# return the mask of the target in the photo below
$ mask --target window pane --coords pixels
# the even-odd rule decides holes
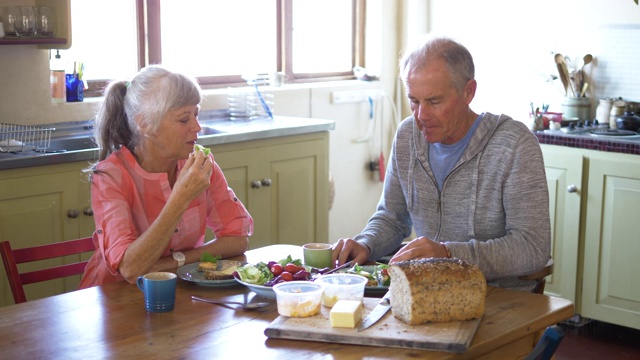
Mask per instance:
[[[353,66],[352,55],[353,38],[352,31],[353,14],[352,1],[342,0],[294,0],[292,4],[293,18],[293,43],[292,48],[293,52],[292,65],[294,73],[344,72],[351,71]]]
[[[196,76],[215,76],[272,73],[276,70],[277,31],[276,20],[276,1],[270,0],[196,0],[188,1],[166,0],[161,2],[162,60],[163,64],[180,71]]]
[[[85,80],[106,79],[121,79],[133,76],[138,69],[137,64],[137,46],[135,8],[135,1],[125,0],[110,1],[98,0],[71,0],[72,32],[72,48],[60,52],[62,59],[68,63],[69,71],[73,70],[73,61],[80,61],[85,63],[85,69],[84,76]]]

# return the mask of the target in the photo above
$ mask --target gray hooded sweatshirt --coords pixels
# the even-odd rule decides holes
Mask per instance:
[[[429,163],[428,143],[415,124],[413,117],[406,118],[397,129],[386,174],[383,193],[376,210],[363,231],[353,239],[367,244],[372,251],[370,260],[376,260],[395,251],[414,229],[418,237],[423,236],[435,241],[444,242],[450,249],[452,256],[478,265],[490,285],[525,290],[532,290],[534,283],[519,281],[517,276],[534,272],[544,267],[550,256],[550,226],[548,192],[542,153],[537,139],[525,125],[507,116],[485,113],[468,146],[444,182],[440,193]]]

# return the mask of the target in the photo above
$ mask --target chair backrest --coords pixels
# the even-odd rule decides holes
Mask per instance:
[[[0,251],[13,296],[16,304],[27,301],[23,286],[29,284],[51,280],[75,275],[82,274],[88,261],[83,261],[37,270],[20,273],[17,265],[30,262],[50,259],[93,251],[95,248],[91,237],[84,238],[60,242],[39,246],[30,247],[18,249],[12,249],[9,241],[4,241],[0,243]]]
[[[532,351],[524,360],[550,360],[554,354],[565,334],[562,328],[558,325],[554,325],[546,328],[546,329],[541,338],[536,345]]]
[[[552,274],[554,269],[554,261],[551,257],[545,266],[541,269],[531,274],[524,275],[517,277],[521,280],[535,280],[536,284],[532,292],[539,294],[543,294],[546,282],[546,277]]]

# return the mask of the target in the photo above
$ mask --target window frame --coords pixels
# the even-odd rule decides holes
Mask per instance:
[[[292,68],[292,37],[293,25],[292,12],[293,0],[271,0],[276,2],[276,23],[278,27],[276,43],[278,48],[276,53],[277,71],[285,74],[285,83],[305,83],[329,81],[351,80],[355,78],[352,70],[340,72],[316,73],[293,73]],[[138,69],[153,64],[162,63],[160,5],[160,0],[136,0],[136,7],[138,55]],[[351,0],[354,17],[352,24],[352,68],[358,66],[365,67],[365,28],[366,0]],[[203,89],[211,89],[247,85],[240,75],[228,75],[226,76],[206,76],[197,78]],[[112,80],[88,80],[89,89],[85,90],[85,97],[91,97],[102,96],[102,90]]]

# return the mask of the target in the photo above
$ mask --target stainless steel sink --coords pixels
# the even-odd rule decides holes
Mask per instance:
[[[197,134],[200,136],[205,136],[223,134],[228,132],[212,127],[206,126],[202,126],[201,131]]]
[[[97,148],[97,145],[93,141],[92,137],[74,137],[70,138],[51,139],[50,144],[47,150],[52,152],[59,151],[74,151],[92,149]]]

